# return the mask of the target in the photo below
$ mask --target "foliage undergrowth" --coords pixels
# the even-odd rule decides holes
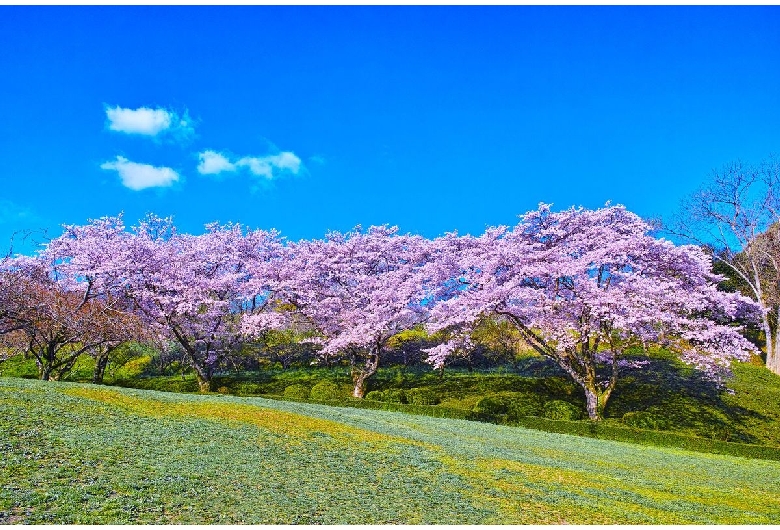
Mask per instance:
[[[0,381],[0,442],[4,457],[0,463],[0,523],[119,524],[308,523],[500,524],[505,523],[753,524],[772,523],[780,519],[780,462],[633,445],[476,422],[258,398],[164,393],[72,383],[48,383],[3,377]]]
[[[506,367],[483,371],[447,370],[442,374],[425,367],[383,367],[370,382],[365,400],[352,400],[349,368],[344,366],[277,369],[220,374],[214,378],[214,388],[218,393],[242,396],[258,396],[325,403],[356,408],[392,410],[435,417],[466,419],[509,425],[519,425],[553,432],[743,456],[774,458],[780,447],[780,379],[761,366],[745,363],[734,364],[735,377],[727,381],[728,389],[719,388],[660,349],[644,360],[650,364],[644,368],[625,370],[605,412],[605,420],[596,425],[586,420],[583,394],[556,366],[534,357],[520,360],[515,371]],[[177,392],[198,392],[197,382],[193,374],[182,372],[175,375],[153,375],[149,357],[139,357],[108,371],[105,382],[118,386]],[[0,365],[0,374],[30,378],[36,375],[34,362],[13,358]],[[69,380],[90,381],[92,359],[80,360]]]

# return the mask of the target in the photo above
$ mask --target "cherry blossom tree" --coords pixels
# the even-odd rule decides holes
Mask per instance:
[[[21,351],[34,358],[42,380],[59,380],[70,372],[78,358],[85,353],[94,354],[104,351],[109,351],[126,341],[132,339],[137,328],[132,326],[132,316],[113,305],[111,300],[104,300],[94,296],[88,281],[81,284],[79,289],[69,288],[69,284],[58,269],[57,262],[50,260],[47,251],[33,258],[21,257],[6,262],[2,274],[9,273],[17,281],[16,290],[18,295],[12,300],[6,300],[10,305],[8,311],[13,314],[13,324],[0,340],[13,351]]]
[[[320,334],[322,347],[319,355],[323,357],[346,355],[351,360],[354,386],[353,396],[359,398],[364,396],[369,378],[376,373],[389,339],[401,331],[408,330],[423,321],[426,313],[419,274],[428,258],[427,240],[419,236],[399,235],[396,227],[374,226],[363,232],[360,226],[345,234],[335,232],[329,233],[325,240],[303,241],[289,245],[289,258],[281,269],[286,278],[279,284],[278,295],[287,297],[300,314],[304,315]]]
[[[204,392],[211,390],[212,376],[223,360],[237,348],[242,340],[241,327],[242,316],[262,311],[265,307],[263,282],[250,273],[247,262],[265,262],[281,245],[277,233],[260,231],[247,232],[239,225],[207,224],[205,235],[178,234],[170,218],[149,216],[130,232],[125,230],[121,217],[99,219],[84,227],[68,226],[64,235],[49,246],[68,258],[62,267],[81,282],[93,285],[93,289],[128,300],[134,310],[155,333],[178,343],[196,374],[200,390]]]
[[[498,314],[510,321],[533,350],[559,364],[584,390],[589,418],[599,420],[618,379],[620,368],[630,362],[627,356],[632,350],[656,343],[678,352],[682,359],[720,380],[732,359],[746,359],[755,349],[729,321],[755,313],[755,304],[741,295],[717,291],[718,277],[711,272],[711,259],[697,246],[678,246],[650,235],[650,226],[621,206],[610,206],[597,210],[576,209],[555,213],[545,204],[537,210],[526,214],[515,228],[500,227],[488,230],[481,238],[446,237],[438,244],[454,248],[440,268],[450,287],[435,301],[429,330],[453,329],[453,339],[428,350],[430,363],[439,365],[460,348],[468,347],[469,335],[481,315]]]
[[[24,320],[21,311],[25,306],[26,293],[31,287],[32,279],[24,267],[20,266],[19,260],[6,255],[0,262],[0,336],[22,329],[24,325]]]

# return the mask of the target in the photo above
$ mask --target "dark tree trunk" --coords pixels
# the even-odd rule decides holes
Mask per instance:
[[[54,365],[54,350],[48,345],[45,347],[40,348],[38,353],[31,345],[29,350],[35,358],[40,380],[45,381],[55,380],[53,371]]]
[[[93,374],[92,383],[95,384],[101,384],[103,383],[105,371],[109,360],[109,349],[104,353],[103,353],[96,358],[96,362]]]
[[[39,374],[40,380],[44,381],[48,381],[52,380],[52,376],[51,365],[48,363],[38,363]]]

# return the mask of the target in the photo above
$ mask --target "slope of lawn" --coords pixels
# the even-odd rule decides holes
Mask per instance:
[[[776,523],[780,518],[780,462],[649,447],[468,421],[409,415],[400,413],[230,396],[177,394],[70,383],[45,383],[24,379],[0,378],[0,523],[495,523]]]
[[[425,415],[472,419],[617,440],[679,447],[740,456],[780,457],[780,377],[766,370],[760,363],[735,363],[733,376],[721,389],[662,349],[637,358],[648,363],[644,368],[624,370],[605,412],[605,420],[596,426],[585,419],[584,397],[581,390],[555,365],[537,357],[524,358],[516,366],[487,370],[447,369],[443,377],[429,368],[383,367],[372,380],[365,400],[352,400],[349,367],[266,369],[253,372],[229,372],[215,378],[215,390],[222,394],[292,398],[301,401],[317,401],[362,408],[381,408]],[[126,387],[177,392],[197,392],[197,384],[193,374],[160,372],[154,369],[149,357],[138,357],[122,365],[110,366],[105,383]],[[36,378],[36,368],[32,360],[15,357],[0,364],[0,375]],[[76,382],[90,381],[94,361],[85,355],[67,379]],[[333,383],[327,398],[316,397],[312,390],[322,382]],[[735,447],[734,442],[752,447]],[[766,450],[755,450],[759,446],[770,448]]]

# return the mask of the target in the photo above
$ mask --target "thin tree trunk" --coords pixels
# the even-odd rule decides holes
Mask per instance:
[[[771,332],[771,328],[768,323],[765,324],[766,342],[766,360],[765,365],[767,369],[776,374],[780,375],[780,355],[777,354],[780,352],[780,307],[775,309],[777,318],[776,319],[776,328],[773,335]]]
[[[362,399],[366,393],[368,380],[372,376],[378,371],[379,359],[378,347],[370,352],[363,367],[360,369],[355,368],[352,375],[354,384],[353,397]]]
[[[765,336],[766,363],[766,367],[770,369],[775,357],[776,347],[776,343],[779,334],[773,333],[769,322],[768,315],[764,314],[762,316],[762,326]]]
[[[105,372],[109,359],[109,350],[101,353],[97,358],[92,380],[92,384],[102,384],[103,382]]]

